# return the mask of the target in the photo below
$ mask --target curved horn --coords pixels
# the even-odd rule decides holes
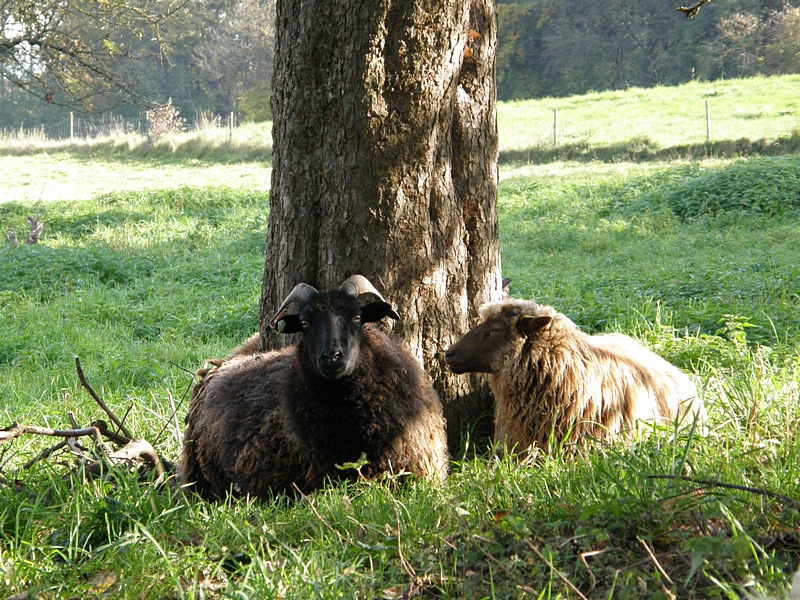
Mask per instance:
[[[305,283],[298,283],[293,289],[283,302],[280,307],[267,325],[269,328],[274,329],[275,322],[280,318],[287,307],[293,302],[304,303],[312,294],[318,292],[315,288]]]
[[[362,294],[368,293],[374,295],[381,301],[386,301],[366,277],[357,274],[352,276],[343,282],[339,289],[347,293],[352,296],[357,297]]]
[[[352,296],[357,298],[363,294],[372,294],[377,300],[377,301],[386,305],[388,309],[387,315],[393,319],[398,320],[399,316],[391,307],[368,279],[362,275],[354,274],[342,283],[339,289],[347,293]]]

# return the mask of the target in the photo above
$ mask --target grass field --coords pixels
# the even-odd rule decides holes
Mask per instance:
[[[498,119],[501,142],[501,161],[544,162],[555,158],[623,162],[632,156],[638,159],[666,159],[792,152],[798,149],[797,136],[792,134],[800,127],[800,75],[712,82],[692,82],[681,86],[594,93],[579,96],[501,103],[498,107]],[[707,145],[706,100],[710,107],[712,145]],[[553,149],[554,109],[558,111],[558,147]]]
[[[472,450],[453,462],[451,478],[439,488],[420,482],[340,485],[314,494],[309,501],[203,503],[121,472],[110,481],[71,485],[63,479],[71,458],[63,453],[21,471],[18,467],[49,444],[32,436],[0,445],[0,599],[29,590],[31,598],[515,598],[737,598],[752,592],[782,597],[800,560],[800,313],[800,182],[800,156],[789,155],[693,163],[561,162],[503,167],[499,206],[504,275],[512,277],[511,294],[552,304],[589,331],[621,331],[635,336],[696,378],[710,413],[708,436],[663,430],[630,447],[597,447],[577,461],[557,455],[519,463]],[[33,212],[46,224],[42,240],[36,246],[0,246],[0,406],[6,421],[66,428],[69,410],[82,425],[101,415],[75,376],[74,356],[79,356],[90,382],[117,414],[129,412],[125,424],[174,460],[181,444],[168,399],[173,396],[182,417],[191,374],[208,357],[222,355],[255,329],[268,209],[267,189],[241,186],[220,167],[218,180],[228,186],[195,185],[145,191],[120,188],[109,193],[38,203],[38,196],[0,204],[0,227],[25,231],[25,218]],[[112,159],[120,177],[143,161]],[[12,160],[34,161],[38,155],[22,154]]]
[[[782,154],[800,151],[800,94],[800,75],[702,83],[696,82],[672,88],[635,89],[561,98],[499,103],[498,112],[501,163],[507,165],[549,165],[556,161],[597,161],[620,165],[634,161],[690,160],[700,158]],[[271,123],[248,124],[233,129],[208,127],[195,131],[168,135],[152,144],[143,136],[127,135],[75,141],[49,141],[34,137],[0,136],[0,202],[84,199],[114,191],[202,186],[222,182],[231,187],[268,192],[270,175]],[[712,102],[712,144],[706,145],[705,100]],[[559,146],[553,147],[553,108],[559,110]]]

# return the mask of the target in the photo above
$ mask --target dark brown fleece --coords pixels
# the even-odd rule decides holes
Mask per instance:
[[[323,485],[326,479],[354,478],[355,470],[339,470],[336,465],[357,461],[363,453],[369,462],[360,472],[368,478],[405,471],[436,480],[446,476],[448,460],[441,404],[427,377],[414,358],[373,325],[364,326],[360,362],[352,374],[334,382],[321,378],[311,364],[302,343],[277,352],[255,353],[246,341],[247,352],[234,352],[219,366],[211,369],[195,387],[186,420],[187,426],[180,474],[181,484],[190,484],[205,497],[222,497],[230,489],[236,494],[266,498],[278,493],[293,492],[293,483],[306,493]]]

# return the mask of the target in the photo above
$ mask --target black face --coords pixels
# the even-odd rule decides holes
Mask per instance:
[[[301,310],[298,316],[304,344],[311,362],[322,377],[328,380],[336,380],[352,373],[359,361],[361,336],[363,323],[361,308],[353,298],[344,294],[329,293],[315,295]]]
[[[486,373],[494,373],[498,371],[502,363],[502,357],[512,338],[509,323],[503,319],[495,319],[478,324],[445,352],[445,359],[452,373],[460,374],[469,372]]]

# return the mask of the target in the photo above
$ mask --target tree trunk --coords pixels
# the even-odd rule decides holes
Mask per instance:
[[[451,451],[458,450],[462,433],[484,415],[491,415],[491,399],[480,378],[451,375],[444,364],[444,350],[474,323],[479,305],[502,296],[496,204],[497,188],[497,142],[495,68],[496,30],[493,0],[373,0],[358,2],[307,0],[277,0],[275,71],[273,81],[273,164],[265,272],[260,307],[261,346],[272,347],[284,343],[264,327],[293,285],[301,281],[323,290],[337,286],[352,273],[364,274],[393,304],[402,320],[387,326],[402,337],[430,375],[445,407]],[[477,433],[492,431],[490,418]]]

